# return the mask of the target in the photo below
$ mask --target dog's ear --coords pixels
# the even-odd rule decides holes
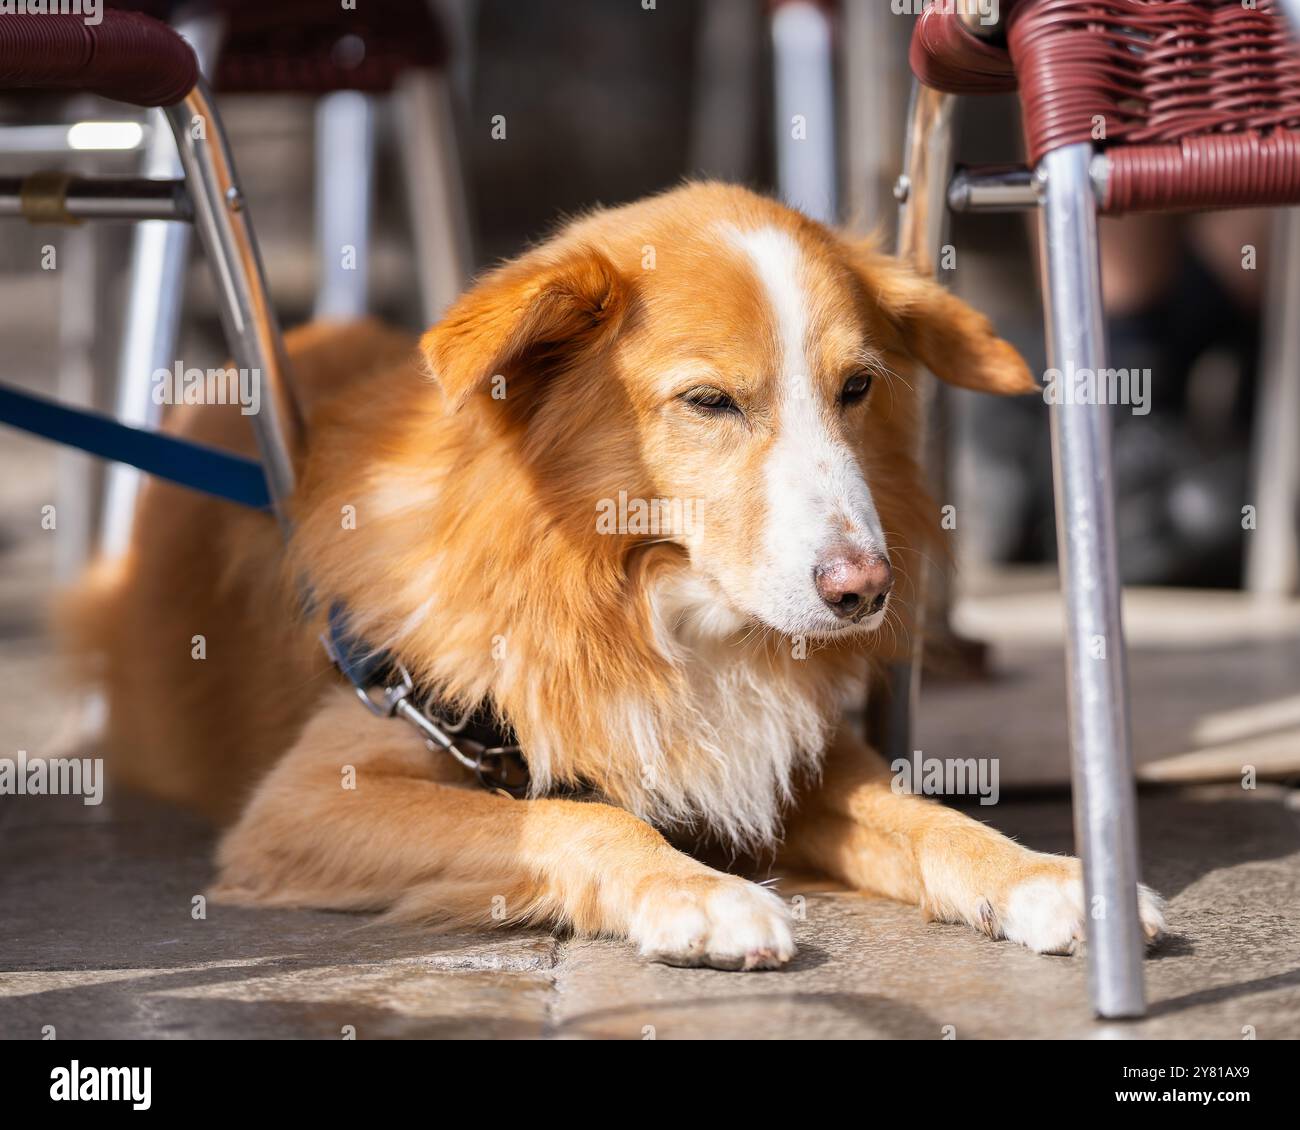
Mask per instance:
[[[420,342],[422,351],[451,408],[458,409],[475,393],[501,375],[506,381],[512,399],[520,381],[566,368],[613,335],[628,305],[630,287],[607,257],[594,248],[582,247],[557,254],[534,253],[491,272],[462,296]]]
[[[922,276],[898,259],[878,253],[870,244],[851,245],[850,259],[867,293],[867,299],[875,305],[898,332],[908,353],[946,383],[973,390],[1006,395],[1035,392],[1040,388],[1017,349],[997,336],[989,319],[932,280]]]

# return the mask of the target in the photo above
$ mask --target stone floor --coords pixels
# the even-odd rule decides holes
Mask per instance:
[[[66,797],[0,801],[0,1038],[37,1038],[51,1025],[60,1038],[339,1038],[353,1028],[357,1037],[736,1038],[1137,1038],[1160,1037],[1239,1039],[1248,1026],[1261,1038],[1300,1037],[1300,805],[1295,792],[1269,785],[1248,792],[1229,785],[1147,790],[1142,800],[1146,878],[1169,898],[1170,937],[1147,962],[1150,1017],[1135,1023],[1096,1024],[1086,1010],[1083,959],[1039,956],[960,927],[924,923],[916,910],[787,878],[779,889],[786,898],[801,896],[800,955],[787,971],[747,974],[678,969],[647,963],[618,941],[561,939],[536,931],[443,935],[346,914],[239,910],[210,905],[196,918],[194,901],[210,878],[209,835],[182,814],[128,797],[96,809]],[[1067,850],[1070,841],[1068,804],[1056,797],[1002,801],[992,821],[1038,849]]]
[[[0,1038],[38,1038],[48,1026],[69,1037],[338,1037],[351,1027],[359,1037],[776,1038],[1184,1037],[1238,1039],[1248,1026],[1261,1037],[1300,1037],[1300,793],[1279,782],[1242,789],[1239,772],[1271,739],[1286,760],[1300,755],[1284,690],[1296,671],[1293,639],[1237,641],[1232,665],[1211,667],[1185,646],[1134,648],[1135,703],[1146,715],[1137,735],[1175,751],[1197,734],[1212,740],[1214,773],[1237,784],[1146,786],[1141,803],[1145,879],[1168,897],[1172,936],[1147,962],[1150,1017],[1135,1024],[1097,1024],[1088,1015],[1082,959],[1041,957],[959,927],[924,923],[916,910],[786,878],[780,893],[803,899],[799,957],[788,970],[757,975],[676,969],[644,963],[623,943],[558,939],[537,931],[447,936],[336,913],[239,911],[212,905],[196,920],[192,903],[210,880],[210,834],[181,813],[114,795],[99,809],[68,798],[0,798]],[[1049,785],[1064,774],[1063,709],[1056,643],[1019,637],[996,647],[994,683],[938,686],[926,694],[926,754],[999,755],[1004,763],[1000,803],[972,811],[1038,849],[1070,851],[1070,815],[1066,793]],[[0,560],[0,756],[58,750],[73,722],[59,706],[58,671],[39,627],[39,595],[48,588],[48,545],[16,535]],[[1254,695],[1237,714],[1223,708],[1231,692]]]

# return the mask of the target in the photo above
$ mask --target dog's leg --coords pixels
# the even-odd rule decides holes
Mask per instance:
[[[786,861],[822,869],[855,888],[917,904],[933,919],[968,923],[995,938],[1005,937],[1042,953],[1071,953],[1084,934],[1086,915],[1080,860],[1029,850],[976,820],[934,801],[893,789],[891,771],[878,754],[843,734],[828,755],[823,778],[792,819],[787,830]],[[1160,898],[1143,886],[1140,891],[1140,913],[1149,941],[1164,931]]]
[[[736,969],[770,968],[787,962],[794,953],[789,913],[777,895],[753,883],[714,870],[671,847],[658,832],[628,812],[608,805],[557,799],[520,800],[434,779],[451,764],[443,755],[428,752],[404,723],[370,716],[342,690],[327,697],[296,745],[258,787],[243,815],[220,844],[214,900],[248,904],[389,910],[403,917],[482,926],[524,921],[563,924],[583,933],[628,937],[649,957],[670,963]]]

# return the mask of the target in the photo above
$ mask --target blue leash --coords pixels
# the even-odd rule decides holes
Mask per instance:
[[[270,510],[271,498],[263,469],[257,461],[210,446],[121,423],[103,414],[74,408],[0,384],[0,422],[112,461],[122,462],[182,486],[255,509]]]

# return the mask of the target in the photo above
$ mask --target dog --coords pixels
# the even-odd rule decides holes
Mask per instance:
[[[952,808],[892,788],[889,767],[840,720],[902,640],[918,562],[937,542],[938,517],[916,463],[918,365],[952,385],[1002,395],[1037,389],[1023,360],[974,309],[898,261],[738,186],[697,182],[631,205],[595,211],[478,281],[420,341],[376,323],[305,326],[286,340],[305,420],[287,549],[272,517],[153,481],[142,491],[129,553],[96,565],[65,608],[73,646],[96,659],[108,706],[105,740],[117,779],[201,809],[223,825],[212,898],[237,905],[368,910],[455,927],[531,923],[630,940],[649,959],[748,971],[783,966],[795,953],[789,908],[774,890],[709,866],[668,839],[693,837],[815,871],[1044,953],[1072,952],[1086,923],[1079,861],[1029,850]],[[418,689],[461,711],[486,706],[517,733],[532,780],[525,800],[485,789],[404,723],[367,712],[322,652],[323,611],[341,605],[359,638],[401,661]],[[167,427],[191,439],[251,453],[247,422],[231,407],[191,406],[174,410]],[[1143,887],[1139,907],[1149,939],[1163,931],[1159,898]]]

